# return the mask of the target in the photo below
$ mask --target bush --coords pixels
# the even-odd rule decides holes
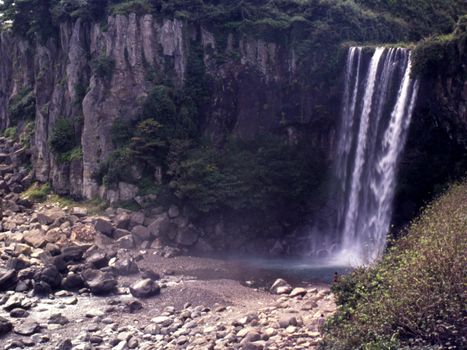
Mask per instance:
[[[9,139],[15,139],[17,134],[17,127],[8,127],[10,128],[6,128],[3,133],[3,136]]]
[[[33,120],[35,117],[35,107],[36,101],[34,93],[30,88],[24,88],[18,92],[18,94],[12,97],[9,103],[8,111],[10,119],[11,124],[16,124],[22,120]]]
[[[115,64],[114,60],[110,57],[103,55],[100,56],[92,60],[91,65],[92,70],[95,75],[100,78],[107,81],[111,80]]]
[[[420,42],[415,48],[413,55],[413,67],[412,71],[415,76],[433,77],[441,71],[445,72],[454,67],[461,67],[465,60],[465,46],[467,43],[467,32],[465,28],[466,17],[462,17],[459,21],[454,32],[450,34],[431,37]]]
[[[66,118],[59,118],[56,122],[52,130],[51,135],[49,139],[50,146],[53,153],[63,160],[63,156],[74,149],[76,145],[75,129],[71,120]]]
[[[151,5],[148,0],[125,0],[118,4],[112,5],[111,10],[112,14],[119,15],[126,15],[132,13],[140,14],[144,14],[151,13],[153,10]]]
[[[406,235],[394,244],[380,263],[367,269],[360,269],[348,276],[342,278],[333,288],[339,308],[332,320],[328,323],[323,348],[328,349],[398,349],[404,346],[410,346],[452,348],[464,348],[467,344],[464,321],[466,300],[465,285],[467,278],[465,251],[467,240],[465,229],[467,225],[467,180],[463,184],[455,184],[441,197],[423,210],[422,215],[411,224]]]
[[[34,136],[35,130],[35,122],[33,121],[28,121],[23,127],[21,132],[19,136],[19,140],[21,144],[25,147],[29,147],[31,146],[31,142]]]
[[[35,183],[28,189],[24,192],[23,191],[22,197],[31,200],[35,202],[42,202],[46,200],[51,191],[50,185],[48,183],[42,184]]]
[[[133,154],[129,147],[123,147],[112,152],[109,156],[105,162],[101,163],[97,171],[93,174],[93,178],[101,185],[111,186],[116,184],[121,181],[128,181],[131,177],[131,166],[135,164]]]
[[[269,135],[247,143],[236,141],[232,141],[223,151],[209,145],[190,149],[190,144],[186,142],[172,144],[169,160],[170,173],[173,177],[171,186],[178,197],[189,201],[200,211],[207,212],[225,208],[236,209],[247,209],[258,208],[264,210],[285,205],[303,209],[309,200],[316,197],[322,181],[320,174],[324,174],[325,163],[311,148],[303,146],[288,146],[281,138]]]

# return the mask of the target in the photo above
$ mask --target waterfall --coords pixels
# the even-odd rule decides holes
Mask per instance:
[[[364,73],[364,49],[357,47],[349,48],[346,68],[344,96],[342,104],[341,121],[335,173],[339,183],[336,228],[341,246],[336,257],[341,263],[358,265],[370,263],[381,255],[385,247],[387,234],[390,226],[398,163],[403,150],[418,90],[418,82],[410,78],[411,68],[410,51],[400,48],[377,48],[373,54]]]

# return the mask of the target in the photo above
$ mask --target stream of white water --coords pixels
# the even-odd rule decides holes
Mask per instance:
[[[409,50],[400,48],[377,48],[369,61],[366,73],[363,61],[363,49],[358,47],[349,48],[346,70],[344,94],[336,166],[335,170],[340,186],[339,200],[337,206],[337,229],[339,236],[339,249],[332,259],[339,264],[361,265],[371,263],[381,255],[386,245],[386,236],[390,227],[399,160],[404,147],[418,90],[418,82],[411,78],[411,57]]]

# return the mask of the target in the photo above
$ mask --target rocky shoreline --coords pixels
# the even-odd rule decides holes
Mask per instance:
[[[19,165],[26,152],[21,146],[0,137],[0,190],[3,201],[3,216],[0,231],[0,338],[3,349],[29,348],[34,349],[253,349],[310,349],[318,344],[317,320],[322,313],[330,315],[336,306],[326,285],[309,285],[293,288],[283,280],[279,280],[269,289],[258,289],[246,286],[228,276],[232,266],[226,261],[185,256],[188,247],[201,239],[190,226],[174,229],[173,246],[167,245],[164,239],[173,230],[173,220],[178,216],[177,208],[170,208],[168,213],[155,212],[151,215],[119,209],[107,209],[104,215],[90,215],[84,207],[62,207],[51,204],[35,204],[20,195],[33,181],[28,169]],[[216,271],[213,278],[195,278],[189,269],[197,270]]]

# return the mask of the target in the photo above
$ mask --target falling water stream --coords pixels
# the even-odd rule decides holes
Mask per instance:
[[[340,185],[336,224],[339,237],[339,249],[333,258],[338,263],[356,265],[371,263],[381,255],[386,245],[386,237],[390,226],[398,163],[404,147],[418,90],[418,82],[410,77],[411,69],[410,50],[399,48],[376,48],[365,70],[363,48],[353,47],[349,49],[346,68],[345,86],[335,172]]]

